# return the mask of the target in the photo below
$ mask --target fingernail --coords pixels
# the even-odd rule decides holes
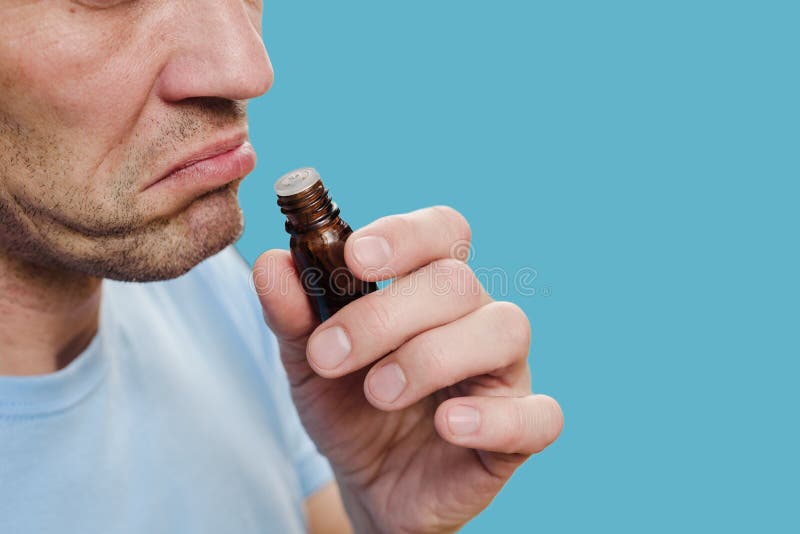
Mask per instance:
[[[460,436],[471,434],[477,431],[480,425],[480,415],[479,411],[472,407],[464,405],[457,405],[448,409],[447,416],[447,420],[450,431],[455,435]]]
[[[308,357],[319,367],[323,369],[334,369],[346,359],[351,349],[351,343],[344,329],[338,326],[334,326],[324,330],[312,338],[308,346]]]
[[[382,402],[389,403],[394,402],[400,395],[404,389],[407,382],[404,373],[397,363],[393,362],[385,365],[372,374],[369,381],[369,388],[372,395],[378,400]]]
[[[392,257],[392,251],[388,242],[385,238],[377,236],[365,236],[355,240],[353,246],[353,255],[360,265],[365,268],[380,268],[386,265]]]

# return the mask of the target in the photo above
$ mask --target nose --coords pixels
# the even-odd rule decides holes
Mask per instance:
[[[259,96],[269,91],[274,79],[274,72],[260,33],[260,10],[256,13],[250,2],[239,0],[193,0],[189,2],[175,2],[168,33],[164,37],[168,48],[168,57],[159,75],[157,89],[162,99],[169,101],[180,101],[188,98],[213,97],[235,100],[245,100]]]

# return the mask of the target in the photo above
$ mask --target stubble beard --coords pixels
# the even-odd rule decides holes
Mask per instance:
[[[13,173],[27,178],[17,182],[16,194],[7,189],[0,191],[0,258],[26,262],[43,268],[123,281],[155,281],[177,277],[237,240],[243,232],[244,222],[237,195],[242,178],[200,196],[176,212],[153,218],[149,206],[136,205],[143,170],[149,154],[158,152],[164,143],[176,144],[214,129],[246,119],[244,107],[241,103],[216,101],[187,109],[178,119],[162,128],[151,147],[130,150],[110,183],[98,184],[106,190],[102,199],[98,199],[92,183],[86,183],[82,190],[70,190],[60,185],[68,182],[71,162],[79,159],[79,155],[66,147],[70,145],[45,133],[25,131],[0,113],[0,177],[7,180]]]
[[[236,196],[241,179],[199,197],[178,214],[140,226],[114,228],[113,233],[96,236],[87,236],[48,220],[34,219],[36,215],[8,209],[0,203],[0,240],[2,247],[0,254],[21,260],[51,270],[69,271],[98,278],[139,282],[165,280],[180,276],[202,261],[235,242],[242,234],[244,227],[243,215]]]

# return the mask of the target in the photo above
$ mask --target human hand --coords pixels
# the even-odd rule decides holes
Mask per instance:
[[[563,419],[559,405],[550,397],[532,394],[528,362],[531,327],[522,309],[511,303],[492,300],[465,262],[452,258],[453,250],[470,242],[470,229],[465,219],[452,208],[439,206],[382,218],[350,235],[345,246],[345,261],[356,277],[371,281],[395,278],[392,284],[352,302],[321,324],[314,315],[287,250],[266,251],[254,265],[254,276],[267,323],[277,337],[296,406],[307,432],[333,466],[348,513],[357,531],[384,532],[446,532],[456,530],[486,507],[521,463],[553,442],[561,431]]]

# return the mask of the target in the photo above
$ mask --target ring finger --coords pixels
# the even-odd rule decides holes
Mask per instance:
[[[374,365],[365,378],[364,389],[366,397],[375,407],[385,410],[395,410],[404,408],[440,389],[473,377],[471,387],[463,394],[493,396],[518,396],[530,394],[530,375],[527,363],[530,335],[529,322],[520,308],[508,302],[492,302],[453,322],[427,331],[415,337]]]

